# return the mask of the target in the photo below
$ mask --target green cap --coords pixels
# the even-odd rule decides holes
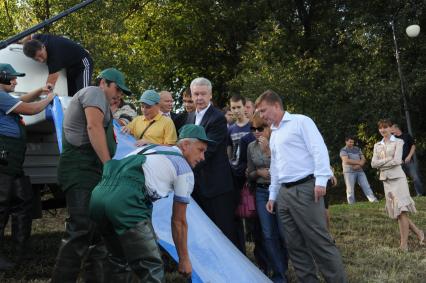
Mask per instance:
[[[20,73],[15,70],[10,64],[2,63],[0,63],[0,73],[4,73],[5,74],[9,77],[21,77],[25,76],[25,73]]]
[[[216,142],[208,138],[203,127],[193,124],[187,124],[182,127],[179,131],[179,140],[187,138],[194,138],[207,143],[208,144],[216,144]]]
[[[138,100],[141,102],[147,104],[151,106],[159,103],[160,99],[160,97],[158,93],[154,90],[150,89],[152,90],[148,90],[144,91],[140,99]]]
[[[119,88],[127,95],[131,95],[132,93],[129,89],[125,84],[125,77],[123,73],[118,70],[114,68],[107,68],[109,69],[104,69],[98,76],[98,78],[102,78],[116,83]]]

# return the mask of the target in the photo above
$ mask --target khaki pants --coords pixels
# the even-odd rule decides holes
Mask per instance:
[[[280,233],[286,241],[289,257],[293,264],[299,282],[307,283],[314,282],[319,282],[316,272],[315,261],[326,282],[341,283],[347,282],[346,276],[340,253],[334,243],[326,227],[324,202],[323,199],[316,203],[314,197],[314,179],[301,184],[288,188],[282,185],[276,201],[276,208],[279,225]]]

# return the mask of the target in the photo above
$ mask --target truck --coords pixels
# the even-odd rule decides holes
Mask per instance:
[[[27,131],[27,149],[24,164],[24,169],[25,175],[29,177],[36,196],[34,208],[35,217],[41,217],[41,209],[51,209],[65,206],[65,199],[62,192],[59,188],[57,178],[57,168],[59,160],[59,150],[58,139],[52,115],[51,104],[45,110],[38,114],[30,116],[22,115]],[[47,65],[35,61],[25,56],[23,52],[23,45],[15,43],[19,40],[92,3],[97,0],[88,0],[82,2],[59,14],[18,34],[0,42],[0,63],[9,63],[17,70],[26,74],[26,76],[17,78],[18,83],[12,96],[18,97],[28,92],[44,85],[47,79],[48,73]],[[64,113],[71,99],[68,95],[67,81],[65,70],[61,70],[57,83],[55,85],[54,92],[57,94]],[[42,195],[47,195],[42,202],[41,199]],[[48,195],[52,195],[49,199]]]

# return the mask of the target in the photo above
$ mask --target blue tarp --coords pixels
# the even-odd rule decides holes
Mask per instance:
[[[193,269],[192,282],[217,283],[233,282],[244,283],[254,283],[271,282],[256,266],[233,245],[205,214],[192,198],[191,202],[188,206],[187,212],[188,232],[188,249]],[[177,261],[178,259],[177,252],[172,238],[171,229],[171,220],[173,195],[159,200],[154,203],[153,216],[152,220],[155,232],[157,235],[159,244]],[[114,128],[118,143],[116,153],[113,159],[120,159],[124,157],[135,149],[135,140],[132,136],[121,133],[119,124],[114,120]],[[52,107],[52,111],[57,131],[58,141],[62,139],[62,118],[63,116],[61,107]],[[59,99],[55,102],[60,104]]]

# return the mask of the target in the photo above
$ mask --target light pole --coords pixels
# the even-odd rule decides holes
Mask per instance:
[[[407,126],[407,130],[410,135],[413,136],[412,126],[411,125],[411,121],[408,104],[404,83],[402,71],[400,62],[399,51],[396,37],[394,19],[392,19],[390,23],[392,28],[394,46],[395,48],[395,56],[397,64],[398,72],[400,80],[401,89],[401,93],[405,115],[406,122]],[[417,37],[420,31],[420,27],[417,25],[412,25],[408,27],[407,26],[406,32],[409,37]]]

